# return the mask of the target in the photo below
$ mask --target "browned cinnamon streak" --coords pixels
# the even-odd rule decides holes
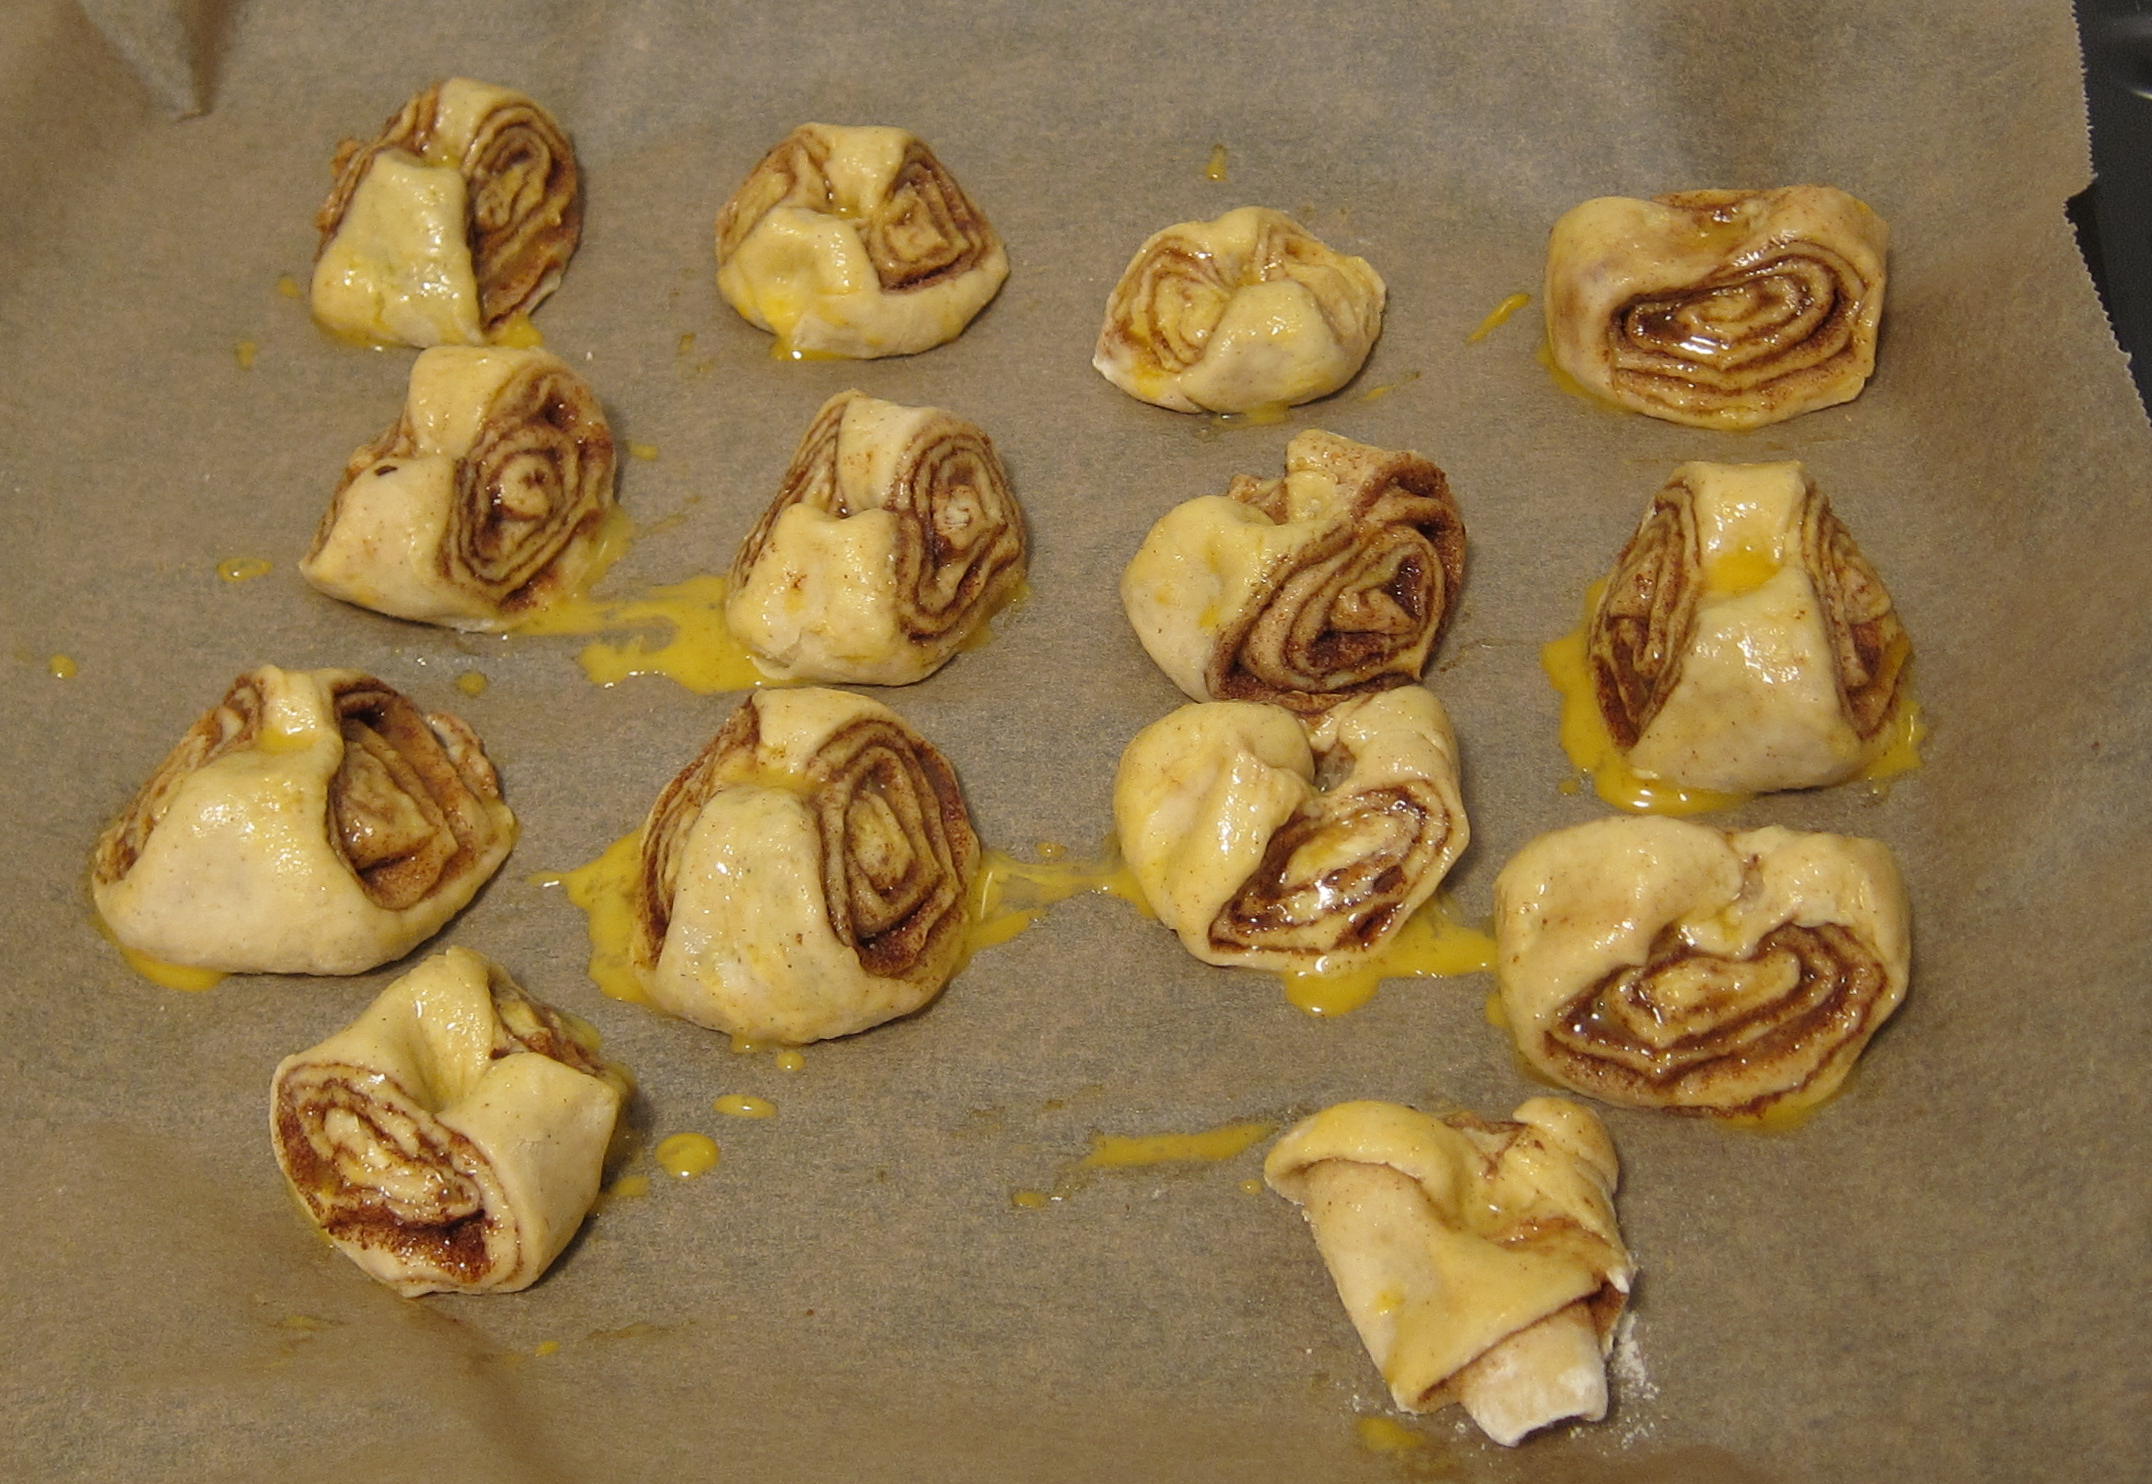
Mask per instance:
[[[288,1176],[315,1220],[332,1238],[393,1254],[401,1261],[430,1268],[448,1279],[473,1285],[488,1275],[488,1238],[506,1214],[489,1211],[471,1171],[484,1159],[466,1137],[415,1110],[422,1106],[400,1083],[375,1068],[325,1062],[306,1066],[280,1082],[275,1117],[276,1138]],[[392,1204],[377,1187],[351,1184],[338,1168],[337,1153],[361,1147],[378,1157],[394,1156],[425,1173],[424,1196],[402,1195]],[[334,1137],[328,1131],[331,1114],[344,1114],[357,1129]]]
[[[909,292],[960,276],[978,265],[996,240],[991,225],[924,141],[912,140],[884,198],[860,209],[861,235],[883,292]],[[829,175],[829,142],[819,131],[804,125],[774,146],[720,211],[716,226],[719,259],[730,259],[769,210],[791,204],[832,215],[840,213],[837,191]]]
[[[1635,1102],[1675,1106],[1677,1111],[1752,1114],[1806,1087],[1849,1046],[1856,1047],[1889,977],[1873,947],[1843,925],[1806,927],[1788,923],[1763,936],[1753,953],[1740,959],[1719,958],[1696,949],[1673,928],[1660,933],[1645,964],[1616,971],[1569,1001],[1546,1034],[1547,1047],[1577,1087]],[[1657,977],[1689,964],[1719,967],[1721,993],[1675,1009],[1657,1002],[1654,994]],[[1714,1089],[1720,1082],[1748,1079],[1759,1066],[1775,1070],[1773,1090],[1730,1106]],[[1750,992],[1765,973],[1792,972],[1784,991],[1767,997]],[[1649,1032],[1676,1017],[1689,1027],[1677,1035]]]
[[[951,415],[928,419],[896,460],[890,484],[870,508],[888,509],[897,516],[894,583],[897,622],[908,642],[927,645],[968,628],[982,610],[999,604],[1020,578],[1026,558],[1026,532],[1004,469],[988,435],[973,424]],[[732,569],[732,583],[738,588],[763,555],[779,518],[793,505],[804,504],[841,518],[861,513],[844,494],[838,479],[839,432],[847,409],[860,394],[850,392],[827,403],[803,439],[775,498],[744,542]]]
[[[1284,951],[1313,957],[1370,946],[1390,929],[1414,885],[1443,850],[1454,824],[1435,789],[1401,782],[1347,796],[1325,796],[1319,808],[1288,821],[1269,840],[1262,861],[1210,925],[1210,942],[1220,950]],[[1325,835],[1366,842],[1357,857],[1312,879],[1291,874],[1294,852]],[[1327,754],[1320,760],[1325,768],[1350,761]]]
[[[511,98],[483,117],[457,166],[466,184],[466,240],[478,289],[480,321],[490,334],[516,312],[532,309],[554,290],[579,242],[583,211],[579,169],[570,141],[549,114],[528,99]],[[321,239],[316,256],[335,235],[361,182],[379,154],[395,149],[423,157],[439,126],[441,84],[435,84],[406,103],[372,142],[344,139],[331,163],[335,181],[315,220]]]
[[[1613,572],[1588,628],[1588,661],[1599,708],[1618,747],[1632,748],[1676,686],[1703,581],[1694,522],[1693,491],[1678,481],[1660,492],[1646,518],[1617,557]]]
[[[1778,384],[1833,373],[1833,363],[1855,352],[1855,331],[1863,304],[1878,288],[1828,243],[1780,237],[1752,247],[1692,284],[1631,299],[1611,320],[1606,330],[1616,386],[1641,398],[1685,405],[1699,392],[1769,400]],[[1732,221],[1730,204],[1743,193],[1705,191],[1660,196],[1659,203],[1695,213],[1701,226]]]
[[[1319,459],[1338,481],[1345,510],[1323,533],[1296,550],[1267,575],[1257,597],[1220,627],[1208,664],[1205,682],[1213,698],[1268,701],[1304,714],[1320,711],[1349,695],[1389,689],[1418,679],[1419,665],[1446,625],[1462,582],[1466,542],[1463,521],[1442,470],[1416,454],[1375,449],[1322,435]],[[1286,519],[1287,482],[1241,475],[1227,494],[1279,521]]]
[[[1821,495],[1812,494],[1803,525],[1803,544],[1809,570],[1813,575],[1824,622],[1835,659],[1836,678],[1845,714],[1854,731],[1865,740],[1874,737],[1895,714],[1911,651],[1910,641],[1879,576]]]
[[[825,914],[835,937],[856,953],[865,971],[883,978],[941,978],[964,930],[965,899],[981,850],[952,767],[933,745],[886,717],[862,716],[833,732],[801,769],[817,835]],[[760,727],[756,697],[748,698],[692,763],[662,793],[645,828],[637,916],[639,962],[654,963],[661,950],[677,885],[678,855],[704,804],[727,784],[727,764],[751,774]]]
[[[496,828],[479,803],[499,799],[498,778],[475,734],[459,719],[446,713],[423,714],[405,696],[370,676],[335,685],[334,701],[345,746],[343,758],[330,787],[331,837],[371,901],[388,910],[404,910],[468,872],[496,841]]]
[[[1109,301],[1104,334],[1146,362],[1169,374],[1177,374],[1200,361],[1235,285],[1209,250],[1182,234],[1169,232],[1146,248],[1117,285]]]

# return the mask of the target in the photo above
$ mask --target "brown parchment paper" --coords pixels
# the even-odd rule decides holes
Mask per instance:
[[[912,4],[176,5],[125,34],[187,38],[145,85],[73,5],[29,0],[0,12],[0,483],[5,502],[0,1005],[0,1474],[10,1478],[1794,1480],[2131,1477],[2145,1469],[2147,650],[2147,433],[2061,209],[2087,177],[2076,46],[2066,5],[1686,4]],[[1311,1021],[1265,977],[1204,968],[1116,901],[1084,897],[972,966],[927,1013],[807,1055],[795,1074],[592,987],[580,914],[531,875],[579,865],[628,828],[732,706],[655,679],[592,687],[566,639],[464,639],[342,606],[305,588],[295,566],[348,452],[394,418],[411,355],[335,344],[276,285],[306,275],[330,153],[432,79],[459,72],[527,89],[575,134],[590,189],[586,243],[538,324],[656,461],[625,460],[621,497],[653,534],[611,576],[613,592],[723,568],[823,397],[843,387],[960,410],[996,436],[1034,525],[1034,596],[991,645],[889,699],[953,758],[990,844],[1096,846],[1120,745],[1179,699],[1126,630],[1118,569],[1169,504],[1276,468],[1302,426],[1426,452],[1450,472],[1471,532],[1468,595],[1430,677],[1461,733],[1475,841],[1452,886],[1471,917],[1517,845],[1603,808],[1562,792],[1554,697],[1536,664],[1674,462],[1803,458],[1892,586],[1917,646],[1928,765],[1891,788],[1766,798],[1733,818],[1876,834],[1900,852],[1917,906],[1916,985],[1841,1100],[1781,1137],[1611,1110],[1627,1172],[1619,1209],[1643,1272],[1606,1422],[1495,1450],[1453,1412],[1411,1422],[1418,1446],[1383,1453],[1356,1426],[1387,1407],[1295,1211],[1244,1186],[1260,1161],[1099,1173],[1044,1210],[1014,1208],[1012,1191],[1054,1188],[1093,1132],[1189,1131],[1367,1096],[1502,1114],[1534,1090],[1481,1014],[1489,979],[1394,984],[1355,1015]],[[240,979],[188,996],[134,978],[92,928],[82,880],[94,833],[235,673],[259,663],[361,666],[482,731],[524,825],[508,869],[446,932],[596,1023],[641,1079],[643,1139],[701,1129],[724,1146],[717,1171],[604,1209],[539,1287],[517,1297],[398,1300],[315,1239],[285,1201],[263,1127],[273,1064],[349,1020],[400,966],[350,980]],[[1537,303],[1478,344],[1465,337],[1505,295],[1537,289],[1548,224],[1588,195],[1816,181],[1853,190],[1894,226],[1881,369],[1858,401],[1749,436],[1683,430],[1566,397],[1535,362]],[[714,295],[709,229],[718,205],[771,142],[803,120],[903,123],[928,139],[1007,236],[1015,271],[1000,299],[955,344],[903,361],[783,364]],[[1388,277],[1387,329],[1358,382],[1279,426],[1226,428],[1132,402],[1087,365],[1107,289],[1149,231],[1249,202],[1286,208]],[[710,1110],[727,1091],[773,1098],[778,1117],[748,1124]],[[218,580],[232,557],[271,562],[257,581]]]

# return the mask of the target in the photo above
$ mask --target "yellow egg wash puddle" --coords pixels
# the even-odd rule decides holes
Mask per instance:
[[[1495,949],[1492,937],[1457,920],[1446,903],[1438,899],[1414,913],[1377,953],[1360,962],[1334,967],[1321,962],[1311,969],[1278,974],[1291,1004],[1314,1017],[1328,1017],[1351,1012],[1371,1001],[1383,980],[1403,978],[1453,977],[1484,971],[1493,966]]]
[[[163,988],[189,992],[201,992],[211,989],[228,975],[223,971],[168,963],[120,943],[101,915],[92,907],[91,920],[98,933],[119,952],[124,960],[138,975]]]
[[[1043,1209],[1060,1198],[1043,1191],[1032,1189],[1022,1189],[1012,1193],[1010,1200],[1013,1207],[1025,1210]]]
[[[1483,1007],[1483,1014],[1486,1021],[1490,1026],[1508,1035],[1511,1031],[1511,1025],[1500,992],[1496,990],[1489,993]]]
[[[1054,905],[1076,895],[1100,892],[1128,901],[1147,917],[1153,915],[1132,871],[1113,848],[1090,860],[1067,860],[1067,847],[1048,843],[1039,846],[1042,862],[1025,862],[999,851],[986,850],[974,875],[967,905],[969,921],[961,960],[966,963],[977,952],[1009,942],[1033,926]]]
[[[1467,336],[1467,343],[1479,343],[1485,340],[1517,313],[1531,303],[1531,294],[1518,292],[1505,297]]]
[[[834,352],[795,346],[786,336],[780,334],[772,342],[769,354],[772,359],[790,362],[823,361],[835,361],[849,358]]]
[[[721,1115],[749,1119],[766,1119],[774,1117],[778,1111],[775,1104],[766,1099],[751,1095],[739,1094],[727,1094],[714,1099],[713,1109]]]
[[[671,636],[660,643],[640,632],[622,640],[599,640],[584,647],[577,660],[587,677],[607,687],[634,676],[662,675],[697,693],[708,694],[789,683],[764,671],[726,624],[723,611],[728,582],[723,576],[705,575],[653,589],[643,598],[609,599],[580,596],[559,602],[515,625],[517,633],[585,636],[664,626]]]
[[[560,1342],[556,1340],[547,1340],[540,1343],[533,1348],[532,1355],[538,1358],[548,1357],[558,1353],[561,1347]]]
[[[266,559],[255,557],[229,557],[220,561],[217,566],[217,575],[224,582],[236,584],[252,580],[268,574],[272,569],[272,563]]]
[[[1373,401],[1382,399],[1396,391],[1421,379],[1424,373],[1418,369],[1406,373],[1396,381],[1371,387],[1359,394],[1359,399],[1363,401]]]
[[[656,445],[631,442],[628,446],[628,450],[632,458],[643,461],[656,461],[660,455],[660,450]]]
[[[294,301],[303,298],[303,290],[293,275],[286,274],[279,277],[276,282],[276,291],[281,296]]]
[[[585,913],[591,947],[587,975],[605,995],[618,1000],[641,1003],[648,999],[630,963],[630,948],[634,934],[633,891],[640,868],[640,828],[613,842],[598,858],[568,872],[535,874],[530,880],[543,887],[564,886],[570,901]]]
[[[641,1174],[628,1174],[618,1178],[602,1193],[607,1200],[633,1199],[647,1196],[651,1188],[649,1177]]]
[[[1356,1419],[1355,1432],[1357,1441],[1363,1449],[1377,1454],[1394,1455],[1416,1450],[1426,1445],[1426,1438],[1390,1417],[1367,1416]]]
[[[1561,698],[1560,742],[1573,765],[1591,779],[1599,796],[1608,803],[1628,811],[1680,816],[1733,808],[1755,797],[1751,794],[1685,789],[1636,772],[1615,740],[1600,709],[1589,666],[1586,626],[1605,586],[1604,580],[1592,584],[1584,604],[1585,616],[1574,630],[1542,647],[1542,665]]]
[[[234,347],[234,355],[237,366],[242,370],[250,370],[254,367],[259,351],[258,343],[249,339],[238,341]]]
[[[491,338],[491,343],[511,348],[542,348],[545,342],[543,336],[526,312],[519,311],[507,318]]]
[[[1224,182],[1228,180],[1229,157],[1227,147],[1222,143],[1217,143],[1212,146],[1204,172],[1205,179],[1215,182]]]
[[[654,1150],[654,1157],[659,1166],[674,1179],[683,1181],[692,1179],[716,1167],[721,1157],[720,1147],[709,1136],[695,1132],[684,1132],[672,1135],[661,1141]]]
[[[55,653],[48,657],[46,669],[51,677],[58,679],[74,679],[79,673],[78,663],[71,657],[62,653]]]
[[[1090,1150],[1079,1163],[1081,1168],[1098,1169],[1140,1167],[1171,1163],[1219,1162],[1237,1157],[1277,1130],[1273,1122],[1254,1120],[1226,1124],[1200,1132],[1126,1136],[1092,1133]]]
[[[475,698],[485,693],[490,683],[487,676],[482,672],[473,670],[458,675],[454,683],[457,690],[467,697]]]
[[[729,1038],[729,1048],[735,1055],[758,1055],[768,1048],[768,1044],[734,1031]]]
[[[803,1071],[807,1064],[804,1055],[795,1049],[788,1048],[778,1051],[772,1059],[778,1070],[789,1074]]]
[[[1704,574],[1704,590],[1710,596],[1737,596],[1760,589],[1783,569],[1774,551],[1745,544],[1720,553],[1706,567]]]

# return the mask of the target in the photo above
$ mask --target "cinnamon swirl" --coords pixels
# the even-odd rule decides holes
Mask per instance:
[[[1416,454],[1381,449],[1313,430],[1295,437],[1287,448],[1285,477],[1268,481],[1238,475],[1224,496],[1204,496],[1175,507],[1153,527],[1121,579],[1123,605],[1146,651],[1191,699],[1267,701],[1308,713],[1347,696],[1416,682],[1458,596],[1465,553],[1464,525],[1442,470]]]
[[[1853,399],[1872,374],[1886,281],[1887,225],[1867,205],[1835,187],[1805,185],[1762,191],[1698,190],[1645,199],[1597,198],[1573,208],[1552,228],[1546,274],[1547,325],[1553,364],[1588,390],[1635,411],[1693,427],[1744,428],[1765,425]]]
[[[1690,821],[1619,816],[1556,832],[1529,843],[1496,880],[1497,977],[1506,1019],[1527,1062],[1559,1083],[1609,1102],[1719,1115],[1788,1114],[1828,1099],[1906,992],[1910,960],[1909,908],[1895,859],[1877,840],[1770,828],[1728,834]]]

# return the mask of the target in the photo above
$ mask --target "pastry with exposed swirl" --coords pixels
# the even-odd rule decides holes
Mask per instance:
[[[1873,371],[1886,282],[1887,226],[1865,203],[1833,187],[1804,185],[1763,191],[1697,190],[1644,199],[1609,197],[1586,201],[1563,216],[1551,231],[1545,284],[1549,343],[1554,365],[1586,389],[1632,410],[1691,426],[1738,429],[1765,425],[1854,399]]]
[[[1399,1409],[1424,1413],[1457,1401],[1488,1436],[1505,1447],[1556,1421],[1603,1418],[1608,1400],[1604,1361],[1635,1274],[1611,1205],[1620,1170],[1613,1145],[1597,1116],[1565,1098],[1536,1097],[1517,1107],[1510,1121],[1488,1121],[1463,1111],[1439,1119],[1397,1104],[1363,1101],[1334,1105],[1299,1123],[1278,1141],[1264,1163],[1269,1186],[1301,1207],[1342,1302]]]
[[[717,285],[722,296],[746,321],[777,336],[781,353],[851,358],[912,355],[956,338],[998,292],[1010,269],[1001,237],[926,143],[900,128],[805,124],[766,154],[721,210],[716,223]]]
[[[1143,242],[1113,291],[1094,354],[1094,368],[1130,396],[1171,410],[1238,414],[1279,409],[1329,395],[1357,375],[1380,332],[1385,295],[1384,281],[1364,259],[1337,252],[1280,211],[1243,206],[1209,222],[1186,222],[1164,229]]]
[[[371,676],[349,670],[289,671],[267,665],[239,677],[221,703],[199,720],[97,841],[90,886],[99,914],[121,945],[165,963],[231,972],[355,974],[401,956],[433,934],[464,906],[506,858],[515,836],[515,819],[501,798],[496,774],[476,735],[452,714],[422,712],[402,694]]]
[[[833,689],[759,691],[747,697],[700,755],[663,791],[642,828],[630,960],[651,1003],[673,1014],[732,1035],[793,1045],[850,1034],[918,1010],[936,996],[958,968],[964,942],[968,894],[981,850],[953,770],[944,756],[885,705]]]
[[[1621,554],[1586,623],[1586,652],[1592,691],[1613,741],[1636,774],[1687,788],[1738,794],[1818,786],[1853,778],[1891,747],[1911,698],[1906,674],[1911,645],[1882,581],[1799,462],[1747,465],[1688,463],[1677,468]]]
[[[1466,531],[1442,470],[1417,454],[1379,449],[1324,432],[1308,430],[1287,445],[1285,477],[1269,480],[1237,475],[1225,495],[1200,497],[1173,508],[1154,526],[1122,577],[1124,609],[1147,652],[1185,693],[1196,700],[1259,700],[1310,713],[1351,695],[1415,682],[1454,607],[1463,574]]]
[[[511,317],[533,311],[557,286],[579,241],[583,208],[579,169],[570,141],[547,111],[520,92],[454,77],[416,95],[372,141],[345,140],[334,159],[335,185],[316,218],[321,237],[312,275],[311,304],[316,319],[330,330],[361,340],[420,346],[481,343],[499,334]]]
[[[1880,841],[1772,827],[1730,834],[1693,822],[1653,817],[1614,817],[1544,835],[1507,863],[1496,883],[1497,982],[1505,1016],[1521,1053],[1535,1070],[1565,1086],[1612,1103],[1727,1116],[1788,1115],[1829,1098],[1906,993],[1910,961],[1910,913],[1897,862]]]
[[[602,1059],[590,1030],[527,996],[499,966],[469,949],[450,948],[395,980],[349,1027],[280,1063],[272,1080],[271,1135],[279,1165],[302,1208],[337,1248],[370,1275],[407,1297],[434,1292],[510,1292],[535,1283],[567,1244],[596,1198],[609,1141],[629,1090],[625,1074]]]
[[[1120,847],[1152,910],[1203,962],[1289,972],[1330,972],[1370,958],[1433,894],[1470,837],[1459,789],[1456,744],[1447,715],[1431,691],[1412,685],[1351,697],[1309,718],[1261,702],[1225,701],[1185,705],[1139,733],[1122,753],[1113,802]]]
[[[939,668],[1021,587],[1027,566],[1024,520],[992,442],[981,428],[942,409],[903,407],[849,390],[825,403],[802,441],[776,497],[735,557],[725,611],[727,625],[773,674],[788,678],[900,686],[922,679]]]
[[[405,408],[397,424],[353,455],[300,569],[310,583],[332,596],[389,615],[466,630],[500,630],[557,599],[574,595],[593,577],[606,525],[615,507],[615,445],[602,409],[589,386],[557,357],[543,350],[446,346],[425,350],[413,364]]]

